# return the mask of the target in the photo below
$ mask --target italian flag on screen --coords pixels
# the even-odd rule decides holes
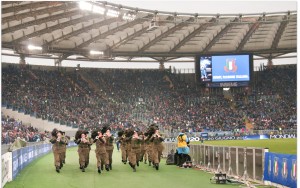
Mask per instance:
[[[296,167],[297,169],[296,162],[294,162],[292,168],[292,176],[295,177],[296,177],[296,174],[297,170]]]

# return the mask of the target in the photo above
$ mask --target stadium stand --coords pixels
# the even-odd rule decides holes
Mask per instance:
[[[186,84],[178,75],[166,71],[154,70],[129,70],[107,69],[82,69],[78,71],[50,71],[38,69],[11,67],[2,69],[3,94],[2,105],[35,117],[40,118],[76,128],[91,130],[102,124],[110,124],[114,132],[126,127],[136,127],[142,130],[146,129],[147,124],[155,122],[167,133],[175,133],[182,128],[191,133],[204,131],[225,131],[238,130],[245,133],[248,125],[255,130],[265,130],[292,129],[296,129],[296,66],[275,66],[256,72],[252,86],[246,89],[233,89],[229,95],[220,90],[207,91],[203,86]]]

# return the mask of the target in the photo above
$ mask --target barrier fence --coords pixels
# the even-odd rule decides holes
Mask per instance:
[[[297,187],[297,155],[288,155],[265,152],[265,149],[259,148],[228,147],[224,146],[215,146],[202,144],[200,145],[190,145],[190,154],[193,164],[198,165],[207,170],[215,172],[221,172],[231,176],[236,176],[245,180],[249,180],[258,182],[269,181],[291,187]],[[5,153],[2,157],[2,188],[8,181],[12,181],[18,174],[21,170],[34,160],[48,153],[51,149],[51,144],[40,144],[26,147]],[[170,150],[176,151],[177,143],[164,143],[165,148],[162,155],[165,157],[172,151]],[[77,145],[71,141],[67,147],[71,147]]]
[[[52,144],[46,143],[48,144],[43,144],[33,145],[25,147],[9,152],[6,153],[1,156],[2,160],[2,188],[8,182],[14,180],[21,170],[24,168],[33,161],[38,158],[48,153],[52,150]],[[77,145],[73,142],[69,142],[68,146],[66,147],[71,147]]]
[[[262,148],[252,148],[234,147],[214,146],[201,144],[203,145],[190,145],[190,154],[192,161],[195,165],[199,165],[204,168],[210,171],[226,173],[227,175],[236,176],[246,179],[259,182],[263,182],[263,169],[265,150]],[[177,146],[175,143],[165,143],[165,149],[163,155],[167,156],[173,148],[175,152]]]

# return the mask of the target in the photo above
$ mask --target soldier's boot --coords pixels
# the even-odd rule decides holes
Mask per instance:
[[[112,163],[109,164],[109,169],[112,170]]]
[[[156,170],[159,170],[159,164],[157,162],[155,165]]]
[[[106,165],[105,166],[106,171],[109,171],[109,165],[108,164]]]
[[[60,167],[58,166],[56,166],[56,172],[59,173],[60,173]]]
[[[133,167],[133,172],[136,172],[136,168],[134,164],[133,166],[132,169]]]
[[[99,175],[101,172],[101,167],[99,165],[98,170]]]

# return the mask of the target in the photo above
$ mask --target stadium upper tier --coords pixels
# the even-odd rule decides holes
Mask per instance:
[[[74,54],[81,55],[88,59],[113,59],[117,57],[151,57],[162,62],[181,57],[191,57],[197,54],[226,53],[251,53],[265,57],[274,57],[287,53],[296,52],[297,30],[297,11],[284,12],[230,15],[216,14],[212,15],[166,12],[141,9],[118,5],[107,2],[57,1],[2,1],[2,48],[12,49],[17,54],[43,55],[48,58],[58,58],[62,60]]]

